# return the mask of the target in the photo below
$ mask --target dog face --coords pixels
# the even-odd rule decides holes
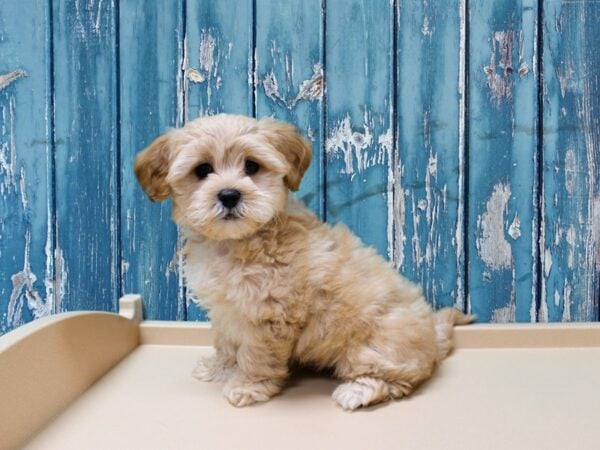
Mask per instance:
[[[301,137],[293,126],[269,119],[259,121],[246,117],[221,114],[216,116],[200,118],[190,122],[184,127],[159,137],[136,158],[135,172],[139,182],[152,200],[162,200],[171,195],[173,202],[173,218],[179,224],[187,227],[213,240],[240,239],[251,235],[274,218],[283,209],[289,190],[297,190],[303,175],[310,163],[311,152],[309,143]]]

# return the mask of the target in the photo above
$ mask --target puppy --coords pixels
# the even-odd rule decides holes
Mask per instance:
[[[449,307],[433,314],[420,288],[401,276],[371,248],[366,247],[343,225],[330,226],[319,221],[316,216],[287,194],[296,191],[311,159],[311,146],[291,125],[268,119],[258,121],[247,117],[223,114],[195,120],[158,138],[136,158],[135,173],[141,185],[152,200],[162,200],[170,196],[173,202],[173,218],[183,231],[186,239],[184,276],[188,287],[208,312],[215,332],[216,356],[200,361],[193,375],[204,381],[225,381],[224,394],[231,404],[240,407],[267,400],[281,391],[293,363],[331,370],[342,382],[333,393],[333,398],[343,408],[348,410],[406,396],[431,375],[435,367],[450,351],[453,325],[470,323],[474,318]]]

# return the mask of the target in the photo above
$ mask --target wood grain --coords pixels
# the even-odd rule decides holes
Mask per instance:
[[[294,123],[311,142],[313,151],[312,164],[302,180],[301,188],[297,195],[308,207],[321,216],[323,215],[323,133],[323,105],[322,101],[325,88],[324,82],[323,39],[323,18],[321,14],[322,0],[296,0],[284,3],[276,0],[258,0],[256,16],[256,41],[257,117],[272,116],[280,120]]]
[[[120,112],[120,182],[121,205],[120,210],[122,257],[122,292],[136,292],[142,295],[145,318],[155,320],[181,320],[185,318],[185,310],[182,280],[180,276],[176,226],[171,219],[171,202],[152,203],[141,190],[133,173],[134,155],[167,129],[181,125],[183,114],[183,1],[165,2],[137,1],[121,2],[119,12]]]
[[[62,256],[61,266],[64,289],[60,310],[90,309],[95,310],[115,310],[120,291],[119,204],[119,143],[117,81],[117,31],[116,27],[117,9],[114,1],[87,0],[61,1],[53,2],[54,87],[56,186],[56,216],[57,250]]]
[[[600,122],[600,56],[596,48],[600,38],[600,2],[562,2],[553,0],[544,2],[543,52],[544,86],[543,121],[544,127],[543,166],[543,207],[542,242],[541,319],[553,321],[573,321],[598,320],[598,305],[600,294]]]
[[[395,244],[394,260],[406,277],[423,285],[427,299],[436,306],[456,306],[464,309],[465,293],[463,238],[464,226],[464,101],[463,82],[465,4],[460,1],[447,2],[443,5],[432,2],[408,1],[399,2],[397,99],[398,109],[398,158],[395,164],[397,183],[394,202]]]
[[[326,173],[325,218],[332,223],[343,222],[353,230],[366,244],[374,247],[383,255],[391,256],[393,251],[393,238],[388,206],[392,198],[394,172],[391,162],[393,158],[393,133],[392,128],[393,108],[392,87],[393,75],[392,59],[393,47],[393,8],[389,1],[328,0],[326,4],[326,112],[326,146],[327,158]]]
[[[0,334],[31,320],[56,312],[62,295],[55,291],[53,197],[51,59],[49,9],[46,1],[27,0],[20,2],[8,2],[0,7]]]
[[[537,84],[533,69],[536,63],[536,32],[537,9],[535,0],[525,0],[513,2],[498,0],[486,2],[469,2],[469,64],[468,182],[468,298],[470,310],[483,322],[536,321],[536,291],[537,231],[538,227],[537,200]]]

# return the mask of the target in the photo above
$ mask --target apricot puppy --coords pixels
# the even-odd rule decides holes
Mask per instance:
[[[434,314],[424,299],[421,289],[401,276],[371,248],[366,247],[343,225],[330,226],[319,221],[314,214],[287,194],[296,191],[311,159],[310,144],[290,125],[269,119],[259,120],[235,115],[219,115],[195,120],[158,138],[136,158],[135,171],[139,182],[152,200],[162,200],[171,195],[173,202],[173,218],[185,234],[185,277],[187,286],[208,312],[216,333],[214,357],[200,361],[194,373],[197,378],[207,381],[225,381],[224,396],[236,407],[268,400],[285,385],[291,363],[331,369],[342,382],[333,393],[333,398],[342,408],[350,410],[407,395],[420,383],[430,377],[435,367],[450,351],[453,325],[469,323],[474,318],[454,309],[444,309]]]

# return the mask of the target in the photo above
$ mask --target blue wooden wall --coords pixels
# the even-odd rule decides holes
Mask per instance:
[[[451,305],[477,313],[481,321],[598,321],[600,280],[600,1],[523,0],[200,0],[21,0],[0,3],[0,334],[37,317],[65,310],[84,309],[115,310],[121,293],[141,292],[147,319],[205,320],[181,282],[178,233],[170,218],[170,203],[149,203],[136,183],[132,169],[135,154],[160,133],[200,115],[226,112],[275,117],[296,123],[313,143],[315,158],[298,195],[327,222],[344,222],[413,280],[422,284],[434,306]]]

